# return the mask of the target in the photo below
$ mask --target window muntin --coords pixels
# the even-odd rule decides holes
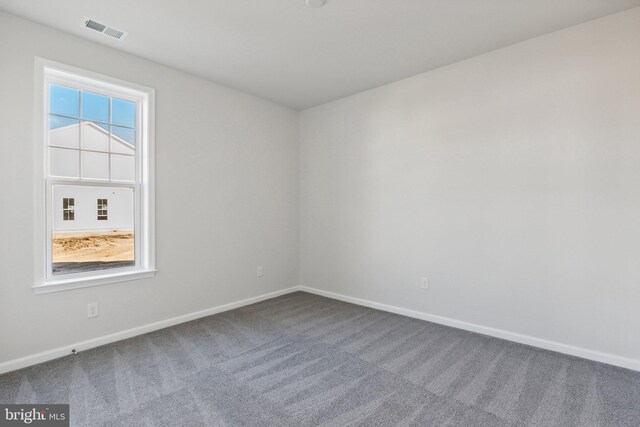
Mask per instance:
[[[101,221],[105,221],[108,220],[108,199],[97,199],[97,220]]]
[[[49,175],[53,177],[120,182],[136,182],[136,138],[139,131],[137,108],[136,103],[116,96],[98,94],[91,91],[72,87],[68,84],[49,83],[48,122]]]

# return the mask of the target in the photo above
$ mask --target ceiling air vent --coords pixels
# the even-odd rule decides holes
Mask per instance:
[[[110,37],[114,38],[118,40],[123,40],[127,36],[127,32],[119,30],[110,26],[101,23],[89,18],[85,18],[83,26],[87,28],[101,33]]]

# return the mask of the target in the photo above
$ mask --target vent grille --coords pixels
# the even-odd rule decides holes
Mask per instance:
[[[97,31],[102,32],[107,28],[106,26],[90,19],[86,21],[85,24],[86,27]]]
[[[104,34],[115,38],[120,39],[124,36],[124,32],[110,27],[108,27],[104,30]]]
[[[87,28],[101,33],[107,36],[114,38],[118,40],[123,40],[127,36],[127,32],[123,31],[107,25],[101,23],[89,18],[85,18],[83,26]]]

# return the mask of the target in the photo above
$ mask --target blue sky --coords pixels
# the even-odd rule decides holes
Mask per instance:
[[[108,130],[110,128],[113,134],[133,144],[135,143],[135,125],[136,107],[134,103],[128,101],[87,92],[82,92],[76,89],[50,84],[50,129],[55,129],[61,127],[79,123],[80,120],[95,122],[103,128]],[[108,119],[111,108],[111,123]],[[69,116],[67,117],[60,117],[56,115]]]

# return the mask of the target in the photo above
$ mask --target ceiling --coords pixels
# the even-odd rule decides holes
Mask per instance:
[[[202,77],[273,101],[295,109],[304,109],[461,60],[543,34],[640,5],[640,0],[330,0],[323,8],[309,8],[302,0],[0,0],[0,9],[59,29]],[[90,17],[130,33],[124,41],[117,41],[81,27],[84,17]]]

